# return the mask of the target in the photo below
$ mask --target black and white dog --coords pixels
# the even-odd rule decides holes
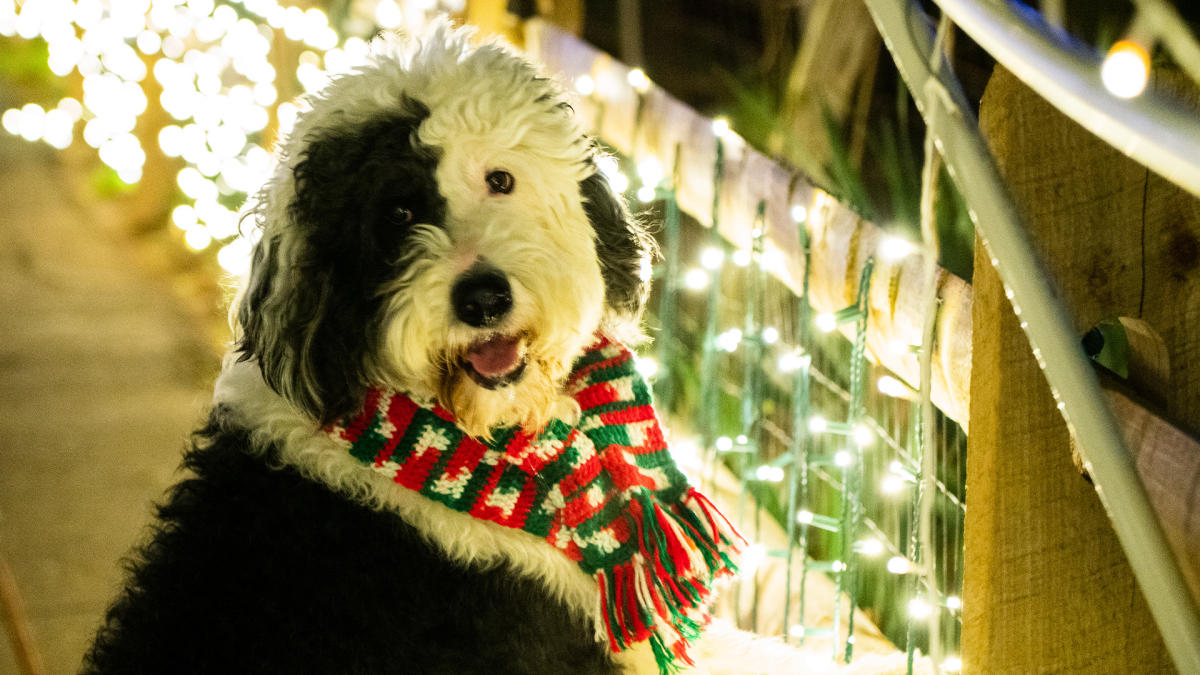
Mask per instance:
[[[540,426],[552,417],[570,418],[575,404],[560,387],[573,362],[600,329],[619,335],[637,331],[654,244],[597,171],[595,146],[578,128],[562,89],[507,47],[497,44],[469,45],[469,33],[440,24],[419,42],[377,41],[369,63],[308,100],[310,107],[280,146],[274,175],[256,198],[257,240],[250,275],[234,310],[236,344],[217,383],[213,413],[184,461],[191,474],[171,490],[149,542],[133,557],[128,587],[111,608],[84,663],[87,673],[610,673],[654,663],[644,653],[615,657],[594,636],[595,582],[573,562],[530,535],[443,508],[366,470],[321,432],[323,426],[357,409],[369,385],[381,383],[441,402],[471,434],[485,435],[496,425]]]

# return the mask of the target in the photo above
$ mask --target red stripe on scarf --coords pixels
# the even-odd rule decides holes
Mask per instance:
[[[374,418],[381,396],[380,390],[376,388],[370,388],[367,392],[363,408],[360,414],[347,425],[341,434],[342,438],[352,443],[356,442]]]
[[[391,436],[380,450],[375,459],[375,465],[380,466],[392,456],[397,445],[402,438],[411,421],[412,417],[419,408],[416,403],[406,396],[393,396],[389,403],[385,418],[395,427]]]

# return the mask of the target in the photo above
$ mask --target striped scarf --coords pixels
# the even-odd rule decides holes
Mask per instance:
[[[661,673],[673,673],[683,664],[693,664],[686,649],[710,618],[706,606],[715,578],[737,571],[731,557],[746,543],[716,507],[692,486],[674,464],[655,413],[648,384],[636,373],[634,356],[623,344],[601,336],[575,363],[567,387],[583,412],[576,426],[554,419],[537,434],[518,428],[499,429],[489,443],[467,435],[456,426],[452,414],[435,404],[418,402],[401,392],[370,389],[363,409],[330,427],[327,432],[356,459],[405,487],[454,510],[535,535],[561,551],[597,581],[596,633],[615,653],[649,639]]]

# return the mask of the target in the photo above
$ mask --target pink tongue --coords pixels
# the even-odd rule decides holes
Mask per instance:
[[[496,377],[508,374],[518,366],[520,361],[520,336],[509,336],[497,335],[497,336],[475,343],[468,350],[466,357],[476,372],[485,377]]]

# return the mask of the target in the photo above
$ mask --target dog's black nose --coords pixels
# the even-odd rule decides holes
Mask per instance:
[[[506,277],[497,270],[478,271],[470,271],[453,286],[451,299],[454,311],[459,320],[473,327],[487,327],[497,324],[511,309],[513,304],[511,287]]]

